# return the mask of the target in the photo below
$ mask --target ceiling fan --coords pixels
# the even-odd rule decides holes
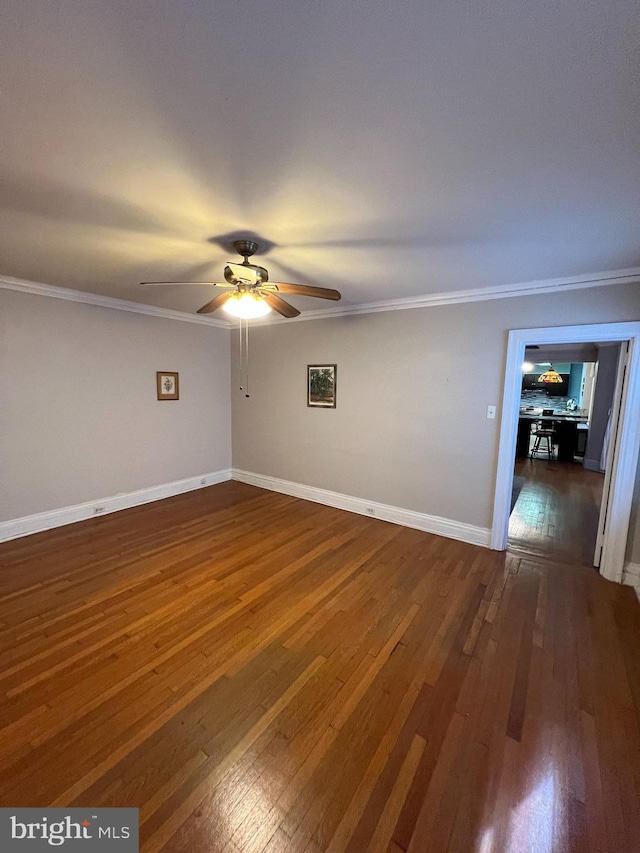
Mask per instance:
[[[148,286],[198,284],[206,284],[224,290],[199,309],[197,313],[206,314],[221,308],[233,316],[243,319],[253,319],[268,314],[271,309],[287,318],[298,316],[301,312],[277,294],[282,293],[340,301],[341,295],[337,290],[326,288],[280,282],[271,282],[265,267],[249,263],[249,259],[259,248],[258,243],[252,240],[234,240],[233,247],[244,259],[242,263],[227,262],[224,271],[225,283],[213,282],[142,282]]]

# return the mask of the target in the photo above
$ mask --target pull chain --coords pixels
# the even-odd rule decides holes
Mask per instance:
[[[240,367],[240,390],[245,392],[245,397],[249,398],[249,324],[248,320],[240,318],[239,335]]]
[[[246,369],[245,393],[245,397],[250,397],[249,390],[249,321],[245,319],[245,347]]]
[[[239,324],[239,343],[240,365],[240,391],[244,390],[243,386],[244,380],[244,358],[243,345],[242,324],[242,320],[240,317]]]

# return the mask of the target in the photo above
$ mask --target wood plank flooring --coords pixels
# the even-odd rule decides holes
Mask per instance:
[[[515,475],[525,477],[525,482],[509,520],[509,547],[537,556],[592,567],[604,477],[602,473],[586,470],[578,463],[551,461],[537,457],[516,460]]]
[[[640,607],[632,589],[612,585],[584,567],[494,552],[231,482],[0,546],[0,806],[139,806],[143,853],[321,853],[401,853],[637,852],[640,827]]]

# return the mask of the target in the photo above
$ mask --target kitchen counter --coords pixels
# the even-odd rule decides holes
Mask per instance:
[[[587,424],[588,419],[587,415],[561,411],[550,415],[542,415],[542,410],[536,409],[531,411],[520,409],[519,418],[516,455],[521,458],[529,455],[530,440],[532,423],[542,420],[551,422],[555,424],[556,438],[558,448],[557,461],[573,461],[578,445],[578,428],[584,429]]]
[[[559,420],[568,421],[585,422],[589,419],[587,415],[565,410],[560,410],[549,415],[542,415],[543,410],[537,408],[532,410],[520,408],[519,417],[524,419],[535,420],[543,419],[548,420]]]

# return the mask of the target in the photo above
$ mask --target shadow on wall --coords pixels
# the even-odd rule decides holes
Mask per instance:
[[[620,349],[620,343],[599,345],[598,352],[597,373],[587,442],[584,460],[584,465],[586,469],[600,472],[604,470],[603,457],[606,453],[605,439],[608,431],[609,417],[614,395]]]

